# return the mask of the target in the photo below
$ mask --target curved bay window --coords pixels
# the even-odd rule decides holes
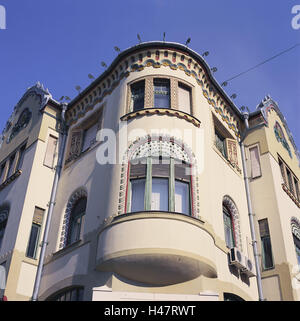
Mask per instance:
[[[68,232],[66,244],[67,245],[71,244],[79,240],[80,238],[83,226],[84,216],[86,211],[86,207],[87,201],[86,197],[82,197],[75,203],[71,211],[69,221]]]
[[[152,211],[165,211],[181,213],[187,215],[191,215],[191,203],[190,194],[191,184],[190,165],[172,158],[154,157],[149,157],[145,158],[136,159],[130,162],[130,175],[128,187],[127,204],[127,212]]]
[[[223,218],[224,222],[225,238],[226,245],[228,248],[232,248],[235,247],[236,244],[234,234],[234,224],[232,215],[227,207],[223,205]]]

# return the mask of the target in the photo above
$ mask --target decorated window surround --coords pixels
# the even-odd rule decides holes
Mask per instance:
[[[88,195],[85,188],[79,188],[74,192],[73,192],[68,201],[65,212],[63,218],[62,226],[61,231],[61,236],[59,242],[59,250],[60,250],[67,247],[72,245],[74,243],[67,245],[67,241],[69,229],[69,226],[71,214],[75,204],[82,198],[86,198],[86,200]]]
[[[195,94],[194,91],[194,86],[184,80],[177,77],[173,77],[168,75],[155,74],[150,76],[140,77],[132,81],[127,84],[127,102],[125,110],[125,115],[133,112],[132,108],[131,97],[132,97],[131,90],[131,86],[141,81],[145,80],[144,101],[144,108],[140,110],[147,109],[162,109],[155,107],[154,102],[154,79],[168,79],[170,82],[170,108],[167,109],[182,111],[178,105],[178,87],[180,83],[181,83],[190,89],[191,93],[191,113],[188,113],[192,116],[194,116],[194,103],[193,98]]]
[[[126,153],[124,154],[122,163],[121,172],[120,187],[118,211],[118,215],[126,214],[127,210],[128,181],[129,179],[129,164],[132,160],[146,155],[151,156],[148,154],[150,145],[150,151],[157,153],[165,147],[166,153],[171,152],[174,157],[191,165],[191,171],[196,170],[197,165],[195,156],[189,147],[179,139],[165,135],[149,135],[140,138],[130,144]],[[198,176],[192,174],[190,183],[191,193],[191,210],[190,212],[192,217],[200,219],[199,189]],[[156,154],[152,156],[161,156],[167,157],[167,154]]]
[[[274,133],[278,142],[280,142],[282,145],[287,151],[290,157],[292,158],[292,155],[290,147],[286,139],[283,131],[278,121],[276,121],[274,127]]]
[[[240,222],[240,217],[239,212],[235,203],[230,196],[227,195],[223,197],[223,199],[222,206],[226,207],[226,208],[230,213],[232,220],[233,229],[234,241],[236,247],[243,251],[241,235]]]
[[[293,172],[287,165],[279,155],[278,156],[278,163],[280,167],[281,174],[283,182],[282,184],[282,188],[298,207],[300,208],[300,200],[299,189],[300,187],[298,178]],[[290,181],[288,181],[288,177],[287,173],[289,172],[290,174]]]
[[[98,110],[93,113],[78,125],[72,128],[69,134],[69,138],[67,146],[66,153],[65,167],[69,166],[80,157],[101,143],[96,141],[96,136],[94,143],[88,148],[84,151],[82,151],[84,135],[85,130],[86,130],[98,123],[98,132],[103,126],[104,116],[104,112],[105,104],[104,104],[98,108]]]
[[[228,130],[225,128],[221,122],[213,112],[212,113],[212,128],[213,126],[212,144],[213,150],[236,172],[239,174],[243,173],[242,172],[239,166],[239,154],[238,141],[232,137]],[[226,155],[225,157],[221,151],[220,151],[216,145],[215,137],[216,133],[217,132],[223,136],[225,140],[224,144],[226,151]]]

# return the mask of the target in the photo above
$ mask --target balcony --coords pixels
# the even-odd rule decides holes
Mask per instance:
[[[215,278],[217,275],[215,264],[215,248],[213,236],[206,231],[204,227],[204,222],[189,216],[176,213],[162,212],[153,212],[151,211],[126,214],[117,216],[108,224],[104,226],[99,235],[97,257],[97,269],[101,271],[112,272],[133,281],[159,286],[175,284],[191,280],[203,275],[210,278]]]

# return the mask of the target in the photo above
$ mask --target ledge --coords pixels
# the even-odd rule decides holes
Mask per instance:
[[[289,189],[285,183],[282,183],[282,188],[293,201],[298,207],[299,209],[300,207],[300,202],[296,197]]]
[[[4,181],[0,186],[0,191],[2,190],[8,185],[12,182],[18,177],[22,174],[22,170],[17,170],[17,171]]]
[[[201,123],[200,120],[189,114],[178,110],[167,108],[145,108],[140,110],[128,113],[120,118],[123,122],[129,120],[133,118],[152,115],[165,115],[180,118],[192,123],[195,126],[199,128]]]

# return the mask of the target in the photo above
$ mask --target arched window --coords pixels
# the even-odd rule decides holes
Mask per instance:
[[[224,301],[246,301],[243,299],[239,296],[232,293],[224,293]]]
[[[84,217],[86,212],[87,200],[87,194],[84,188],[80,188],[72,194],[68,202],[65,213],[64,218],[64,222],[62,228],[62,232],[60,242],[60,249],[75,242],[79,240],[82,235],[83,228],[84,222]]]
[[[0,209],[0,250],[3,241],[5,230],[7,223],[8,218],[9,210],[5,208],[1,208],[3,209]]]
[[[300,267],[300,223],[298,219],[294,218],[292,218],[291,223],[292,232],[293,236],[293,240],[294,242],[295,248],[298,264]]]
[[[83,221],[86,210],[86,205],[87,201],[86,197],[83,197],[77,201],[73,207],[70,216],[68,231],[67,241],[67,245],[75,242],[79,240],[80,238],[82,228],[83,224]]]
[[[120,187],[119,214],[143,211],[163,211],[179,213],[199,218],[199,202],[197,198],[199,185],[196,175],[192,174],[197,171],[196,159],[190,149],[179,139],[166,135],[164,136],[154,135],[140,138],[132,143],[124,156],[121,177]]]
[[[228,248],[232,248],[235,247],[234,227],[234,224],[232,216],[230,212],[227,207],[223,205],[223,217],[224,223],[225,237],[225,241]]]
[[[232,247],[236,247],[240,249],[242,252],[242,245],[240,231],[240,223],[238,210],[234,202],[229,196],[225,196],[223,199],[223,219],[224,223],[225,239],[227,247],[232,248]]]
[[[52,295],[48,298],[47,297],[46,301],[83,301],[83,287],[79,286],[74,286],[72,287],[66,288]]]

